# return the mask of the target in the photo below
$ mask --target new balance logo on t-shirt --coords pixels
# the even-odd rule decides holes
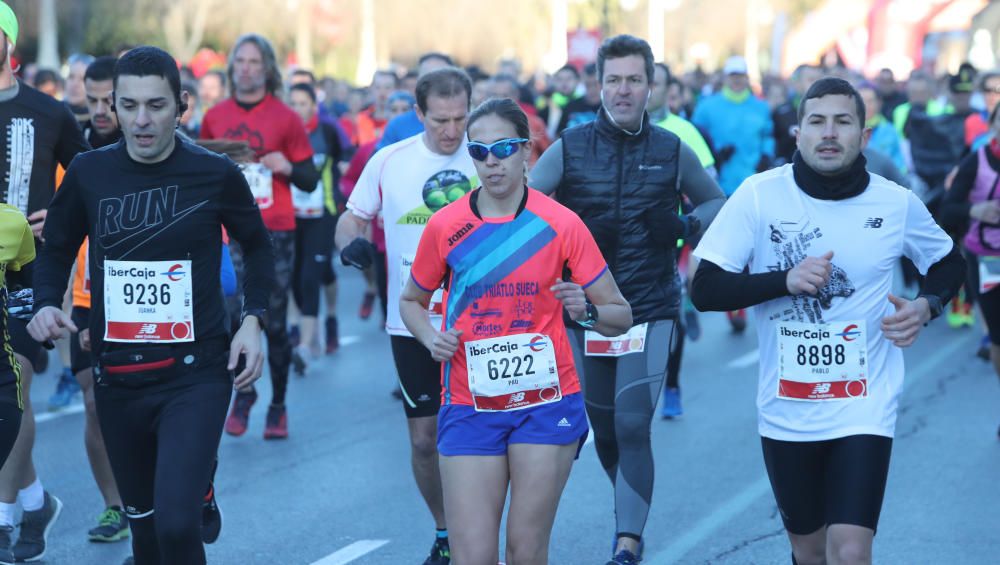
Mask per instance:
[[[569,421],[564,417],[558,422],[557,426],[560,427],[571,427],[571,425]]]
[[[874,217],[876,218],[868,218],[864,225],[864,228],[868,228],[877,229],[882,227],[883,222],[883,218]]]

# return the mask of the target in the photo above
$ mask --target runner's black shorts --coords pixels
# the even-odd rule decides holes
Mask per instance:
[[[80,345],[79,337],[79,333],[70,336],[69,340],[71,364],[70,369],[74,375],[92,367],[92,359],[89,351],[83,351]],[[89,327],[89,314],[90,310],[86,308],[74,306],[71,311],[71,319],[73,323],[81,332]]]
[[[798,535],[810,535],[823,527],[838,524],[854,525],[876,530],[884,495],[893,438],[873,435],[855,435],[831,440],[804,442],[783,441],[762,437],[763,456],[770,482],[786,531]]]
[[[29,361],[32,371],[42,349],[42,345],[31,337],[27,329],[27,321],[12,317],[8,317],[7,322],[8,327],[10,344],[15,353],[19,354]]]
[[[437,416],[440,407],[441,387],[441,364],[433,360],[429,351],[413,337],[390,335],[391,345],[394,360],[399,377],[399,383],[402,391],[404,408],[407,418]]]

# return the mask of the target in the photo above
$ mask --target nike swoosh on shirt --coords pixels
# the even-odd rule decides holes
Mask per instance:
[[[178,213],[167,223],[149,226],[134,233],[111,245],[105,246],[105,251],[110,250],[137,237],[150,232],[150,230],[157,229],[152,234],[132,246],[132,248],[118,256],[119,260],[124,258],[141,247],[162,232],[207,204],[210,201],[206,200],[185,209]],[[99,267],[103,270],[103,264]]]

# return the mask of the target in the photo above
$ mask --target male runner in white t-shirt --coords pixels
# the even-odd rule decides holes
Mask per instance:
[[[758,397],[759,425],[767,471],[793,550],[793,564],[871,563],[872,543],[882,503],[904,370],[902,348],[913,344],[924,324],[940,313],[964,280],[964,263],[947,234],[936,224],[921,201],[909,191],[866,170],[862,151],[871,133],[864,126],[864,105],[858,93],[843,79],[825,78],[810,87],[799,109],[798,149],[792,164],[749,177],[726,203],[694,253],[702,262],[695,276],[692,299],[700,310],[727,310],[755,306],[760,354]],[[926,277],[920,295],[912,302],[890,294],[895,265],[905,254]]]
[[[420,238],[430,216],[445,205],[459,199],[478,185],[475,167],[465,148],[465,127],[470,103],[471,81],[463,71],[453,67],[446,67],[421,76],[416,87],[417,113],[425,128],[424,133],[393,144],[378,151],[366,165],[337,226],[336,241],[343,263],[365,269],[373,261],[374,247],[364,236],[368,224],[381,213],[384,220],[388,282],[388,307],[386,327],[390,337],[408,421],[414,477],[436,523],[437,537],[425,565],[445,565],[450,560],[437,451],[437,416],[441,399],[440,366],[404,326],[399,313],[399,297],[407,281]],[[439,296],[430,306],[440,314]]]

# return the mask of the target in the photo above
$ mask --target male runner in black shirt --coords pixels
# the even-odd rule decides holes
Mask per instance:
[[[66,329],[77,329],[60,307],[72,261],[85,236],[89,236],[92,306],[90,322],[98,415],[114,473],[131,525],[136,563],[206,563],[201,534],[202,500],[212,469],[233,385],[232,373],[241,354],[246,357],[246,369],[236,376],[235,384],[244,388],[259,378],[263,363],[260,332],[274,278],[274,262],[268,234],[244,176],[233,162],[181,138],[174,132],[187,103],[173,57],[156,47],[140,47],[120,58],[115,71],[115,106],[124,140],[80,157],[73,162],[50,209],[51,221],[44,233],[47,245],[36,269],[36,314],[28,329],[38,341],[61,337]],[[219,275],[222,227],[245,249],[246,271],[242,325],[231,341]]]

